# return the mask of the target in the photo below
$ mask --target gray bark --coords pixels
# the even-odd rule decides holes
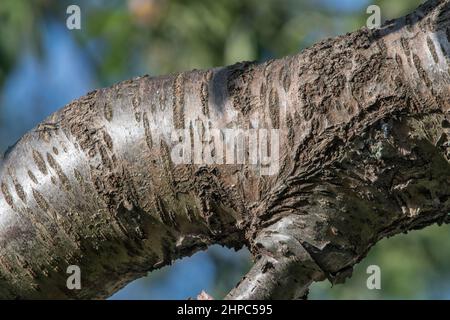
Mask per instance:
[[[310,283],[328,278],[335,284],[343,281],[374,244],[382,238],[435,223],[445,223],[450,209],[450,147],[449,117],[450,1],[427,1],[411,15],[387,23],[378,30],[362,30],[322,42],[294,56],[262,63],[240,63],[232,66],[154,78],[145,76],[92,92],[61,109],[23,137],[6,156],[0,167],[0,298],[105,298],[132,280],[213,244],[237,248],[248,246],[255,257],[255,266],[227,297],[231,299],[253,299],[298,298],[304,296]],[[279,169],[274,175],[262,175],[259,167],[248,164],[175,164],[170,153],[177,143],[170,138],[175,129],[184,129],[192,136],[197,129],[204,135],[206,129],[197,124],[208,118],[210,127],[222,129],[278,129],[280,134]],[[82,290],[68,290],[66,269],[69,265],[79,265],[82,272]]]

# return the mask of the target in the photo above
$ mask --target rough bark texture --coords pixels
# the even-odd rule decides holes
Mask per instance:
[[[336,284],[351,274],[353,267],[380,238],[446,221],[450,210],[450,123],[449,119],[450,73],[450,2],[432,0],[406,17],[389,22],[378,30],[362,30],[319,43],[297,55],[263,63],[245,63],[204,71],[193,71],[159,78],[141,77],[93,92],[69,104],[22,138],[6,156],[0,168],[0,298],[104,298],[134,279],[215,243],[237,248],[247,245],[255,256],[255,266],[226,298],[241,299],[298,298],[304,296],[310,283],[328,278]],[[211,128],[280,129],[279,171],[273,175],[261,175],[258,167],[246,163],[231,165],[175,164],[170,157],[175,142],[171,139],[174,129],[184,129],[192,135],[194,130],[206,131],[199,120],[208,120]],[[82,290],[67,290],[66,267],[77,264],[82,270]]]

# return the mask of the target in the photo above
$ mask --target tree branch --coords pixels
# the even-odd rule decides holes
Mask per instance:
[[[321,42],[297,55],[263,63],[245,63],[203,71],[194,71],[158,78],[142,77],[92,92],[66,106],[23,137],[6,156],[0,167],[0,298],[100,298],[108,296],[135,278],[216,243],[237,248],[248,245],[257,260],[247,277],[227,297],[238,299],[298,298],[304,296],[310,283],[327,278],[336,283],[350,275],[352,266],[363,258],[372,245],[384,237],[448,220],[450,187],[449,95],[450,19],[449,1],[429,1],[412,14],[388,23],[378,30],[363,30]],[[227,155],[209,135],[216,128],[221,135],[241,130],[249,137],[256,130],[260,134],[277,130],[279,145],[273,139],[268,143],[276,166],[267,168],[246,158],[220,163],[221,156]],[[78,265],[82,272],[82,290],[69,290],[66,285],[68,265]],[[181,132],[186,141],[182,161],[177,153]],[[251,151],[248,145],[244,156]]]

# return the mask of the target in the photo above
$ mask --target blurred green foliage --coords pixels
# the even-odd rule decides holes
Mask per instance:
[[[36,55],[40,55],[42,25],[49,21],[58,21],[64,24],[67,17],[65,10],[69,4],[78,3],[82,12],[82,30],[71,32],[95,69],[98,85],[102,86],[140,74],[148,73],[154,75],[196,68],[208,68],[246,60],[261,60],[293,54],[321,39],[354,30],[363,26],[367,18],[366,9],[369,4],[380,5],[383,20],[390,19],[411,11],[421,2],[417,0],[394,0],[356,1],[347,9],[342,9],[339,1],[313,0],[215,0],[144,0],[112,1],[2,0],[0,6],[0,85],[5,80],[23,51],[32,50]],[[371,250],[367,258],[355,268],[354,276],[344,285],[331,288],[328,282],[313,285],[310,297],[315,298],[441,298],[450,296],[450,287],[445,284],[450,279],[450,252],[449,226],[430,228],[382,241]],[[223,296],[235,280],[236,265],[242,274],[249,268],[248,260],[231,266],[218,255],[211,254],[219,269],[216,290],[211,293],[217,297]],[[379,265],[382,272],[382,290],[368,290],[366,286],[366,267],[371,264]]]
[[[28,45],[38,50],[40,24],[46,19],[65,21],[65,10],[69,4],[76,3],[81,7],[83,29],[73,34],[91,56],[96,65],[98,77],[103,84],[115,80],[135,69],[154,74],[164,74],[182,70],[225,65],[244,60],[260,60],[292,54],[322,38],[353,30],[363,26],[367,17],[365,11],[367,1],[355,1],[354,10],[339,10],[339,1],[289,0],[268,1],[252,0],[223,0],[219,1],[197,0],[186,1],[182,0],[74,1],[58,0],[2,0],[0,7],[0,75],[7,74],[22,49]],[[373,2],[381,6],[383,19],[389,19],[410,11],[417,6],[419,0],[378,0]],[[88,46],[95,41],[97,46]]]
[[[311,290],[310,298],[315,299],[319,298],[340,299],[450,299],[450,285],[448,281],[450,277],[450,242],[449,236],[450,226],[440,226],[434,225],[423,230],[402,234],[388,239],[384,239],[372,248],[367,257],[355,267],[352,278],[348,279],[345,284],[332,287],[328,281],[314,284]],[[370,275],[366,272],[369,265],[378,265],[381,270],[381,290],[369,290],[366,285],[367,280]]]
[[[38,30],[35,26],[36,22],[39,18],[39,1],[35,2],[24,0],[4,0],[0,5],[0,85],[14,65],[15,59],[20,53],[26,43],[29,43],[36,48],[38,48],[40,39]]]

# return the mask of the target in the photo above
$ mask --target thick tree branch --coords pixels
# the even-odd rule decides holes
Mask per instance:
[[[351,274],[351,269],[380,238],[447,221],[450,210],[450,152],[449,113],[450,1],[428,1],[409,16],[389,22],[379,30],[362,30],[317,44],[297,55],[259,64],[245,63],[204,71],[195,71],[159,78],[141,77],[93,92],[71,103],[22,138],[6,156],[0,168],[0,298],[93,298],[106,297],[133,279],[215,243],[237,248],[247,244],[256,258],[255,266],[228,297],[241,299],[296,298],[304,296],[310,283],[327,278],[336,283]],[[279,133],[278,170],[272,171],[246,161],[233,164],[205,163],[205,156],[217,160],[221,151],[215,142],[206,139],[211,129],[252,131],[262,129],[276,129]],[[196,135],[204,142],[201,149],[193,147],[191,164],[174,162],[174,151],[180,143],[172,137],[177,132],[192,138],[188,145],[194,145]],[[82,290],[69,290],[66,286],[66,267],[77,264],[82,269]],[[270,147],[273,152],[277,145],[271,140]]]

